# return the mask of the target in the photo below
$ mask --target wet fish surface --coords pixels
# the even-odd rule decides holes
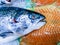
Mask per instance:
[[[40,23],[39,26],[40,24],[42,28],[43,24],[44,26],[46,22],[45,20],[44,22],[45,16],[42,15],[42,14],[28,10],[20,8],[14,7],[1,7],[0,10],[0,37],[7,38],[5,37],[11,36],[17,34],[21,34],[25,35],[32,31],[34,30],[32,29],[38,28],[36,27],[31,28],[31,31],[29,27],[30,25],[30,27],[33,26],[33,24],[37,24],[36,25],[39,23]],[[29,29],[29,30],[28,31],[28,29]]]

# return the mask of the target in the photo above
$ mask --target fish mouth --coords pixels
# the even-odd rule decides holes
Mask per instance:
[[[38,22],[46,22],[46,21],[45,17],[44,19],[42,19]]]

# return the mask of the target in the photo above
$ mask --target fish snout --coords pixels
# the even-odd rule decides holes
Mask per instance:
[[[40,16],[40,21],[38,22],[46,22],[46,17],[43,15]]]

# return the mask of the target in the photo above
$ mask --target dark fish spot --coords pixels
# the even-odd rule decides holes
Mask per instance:
[[[18,23],[19,22],[15,20],[17,19],[13,19],[14,23]]]
[[[0,36],[4,38],[10,35],[11,34],[13,34],[13,32],[4,32],[0,34]]]
[[[6,0],[9,2],[11,2],[11,0]]]

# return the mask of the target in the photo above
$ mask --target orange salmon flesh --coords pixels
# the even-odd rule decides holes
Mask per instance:
[[[20,45],[57,45],[58,42],[60,42],[60,9],[55,7],[51,8],[53,7],[49,8],[50,7],[41,7],[43,8],[37,7],[35,7],[35,11],[36,11],[44,15],[46,18],[47,23],[41,28],[37,30],[30,33],[22,38]]]

